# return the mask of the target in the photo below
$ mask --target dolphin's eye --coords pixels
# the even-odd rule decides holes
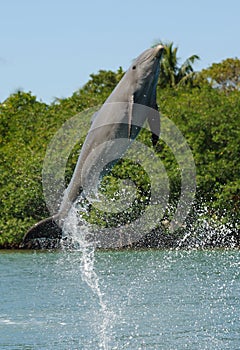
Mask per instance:
[[[132,68],[134,71],[136,68],[135,64]]]

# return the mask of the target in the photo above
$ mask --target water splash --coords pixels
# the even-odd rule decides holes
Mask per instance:
[[[211,215],[209,212],[209,207],[203,204],[196,209],[195,218],[194,220],[190,220],[186,225],[184,229],[184,235],[179,239],[177,249],[184,248],[193,249],[216,248],[221,247],[225,247],[230,249],[239,246],[238,224],[235,219],[230,220],[229,216],[223,214],[219,215]]]
[[[110,337],[108,333],[108,330],[114,319],[115,315],[108,307],[104,300],[104,296],[100,286],[100,281],[95,269],[95,244],[89,238],[91,235],[91,231],[89,226],[83,218],[83,214],[88,210],[84,206],[80,208],[74,205],[70,211],[67,218],[65,220],[63,229],[62,248],[65,250],[69,250],[79,251],[81,255],[80,264],[81,278],[89,287],[93,293],[97,296],[102,320],[99,331],[99,349],[108,350],[109,348]]]

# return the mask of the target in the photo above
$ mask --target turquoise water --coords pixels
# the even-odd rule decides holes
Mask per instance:
[[[94,349],[161,349],[165,350],[198,349],[224,349],[239,350],[240,346],[240,252],[236,250],[192,251],[161,251],[148,250],[142,251],[98,252],[83,263],[81,252],[0,252],[0,294],[1,298],[0,311],[0,349],[22,350],[39,349]],[[86,284],[86,274],[89,278]],[[83,277],[83,264],[85,269]]]

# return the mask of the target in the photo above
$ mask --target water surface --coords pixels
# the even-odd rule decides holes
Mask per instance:
[[[235,250],[191,251],[174,251],[146,250],[142,251],[96,252],[94,264],[94,275],[91,271],[91,260],[85,267],[91,281],[82,278],[82,263],[81,252],[0,252],[0,294],[1,298],[0,311],[0,349],[16,350],[45,349],[68,350],[79,349],[144,349],[148,350],[155,349],[190,349],[225,349],[238,350],[240,346],[240,252]]]

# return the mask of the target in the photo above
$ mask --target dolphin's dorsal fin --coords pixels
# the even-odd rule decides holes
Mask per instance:
[[[131,133],[132,119],[133,109],[134,99],[134,95],[131,95],[129,102],[128,115],[128,137],[130,140]]]
[[[160,116],[159,112],[155,112],[157,113],[151,113],[148,117],[148,122],[152,135],[152,142],[153,146],[157,146],[156,145],[159,139],[160,133]],[[158,111],[157,104],[155,109]]]

